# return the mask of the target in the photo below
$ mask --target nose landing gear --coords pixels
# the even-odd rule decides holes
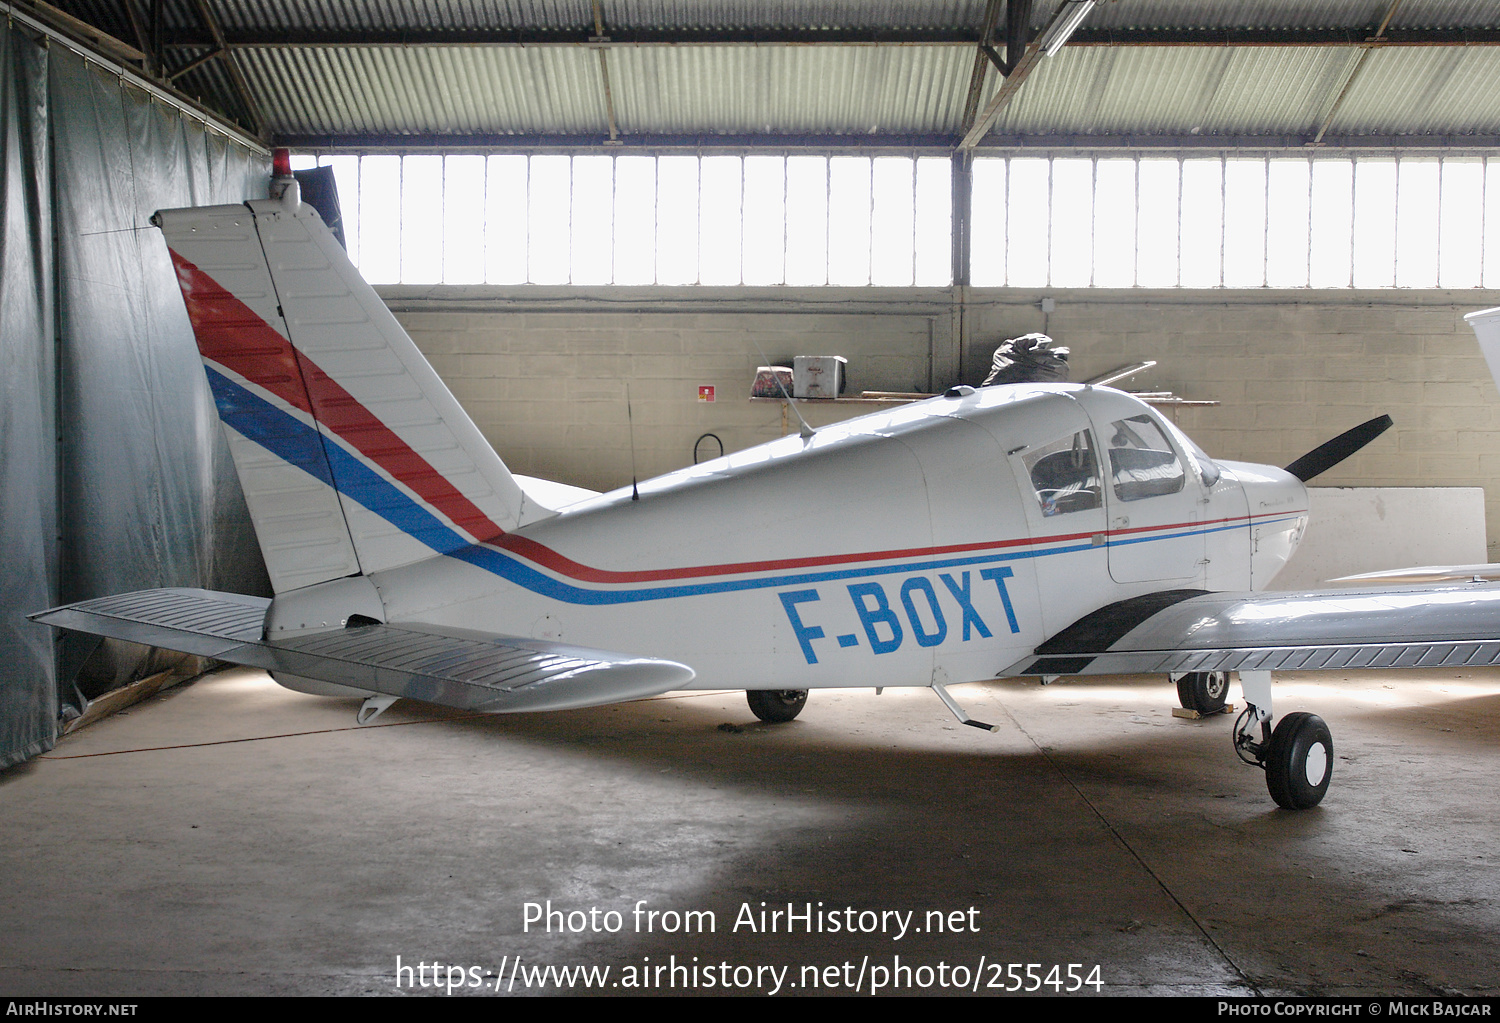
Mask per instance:
[[[1277,804],[1285,809],[1300,810],[1319,804],[1328,790],[1333,766],[1333,745],[1329,728],[1320,717],[1304,711],[1287,714],[1272,730],[1270,673],[1264,671],[1240,672],[1240,679],[1247,706],[1236,721],[1233,738],[1235,750],[1243,761],[1265,769],[1268,790]]]
[[[1268,789],[1278,805],[1288,809],[1301,809],[1317,805],[1327,791],[1332,773],[1333,749],[1330,730],[1320,717],[1306,712],[1297,712],[1286,716],[1278,723],[1266,752],[1265,764]]]

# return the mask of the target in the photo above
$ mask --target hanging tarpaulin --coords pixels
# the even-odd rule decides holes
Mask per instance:
[[[269,161],[113,69],[107,68],[9,17],[0,26],[0,475],[0,769],[51,748],[61,719],[77,713],[85,702],[74,681],[93,646],[26,621],[25,614],[63,603],[131,589],[181,585],[261,594],[269,587],[164,243],[148,218],[158,208],[233,202],[264,196]],[[114,643],[91,658],[86,678],[97,692],[163,666],[151,649]]]
[[[51,631],[24,620],[25,612],[53,605],[57,599],[57,533],[52,283],[53,269],[47,86],[48,50],[18,26],[0,21],[0,533],[5,559],[0,568],[0,769],[45,751],[54,744],[59,711]]]
[[[267,587],[245,511],[165,243],[148,219],[157,209],[246,199],[247,176],[235,173],[209,145],[201,123],[74,53],[54,53],[50,70],[56,192],[61,436],[62,600],[68,602],[145,588],[187,586],[255,593]],[[168,664],[142,648],[107,643],[82,683],[91,695]]]

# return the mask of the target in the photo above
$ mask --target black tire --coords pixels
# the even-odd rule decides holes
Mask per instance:
[[[1213,672],[1193,672],[1185,674],[1176,683],[1180,703],[1183,708],[1205,715],[1221,713],[1226,706],[1230,685],[1228,672],[1217,671]]]
[[[1276,727],[1266,748],[1265,765],[1268,790],[1278,806],[1294,810],[1310,808],[1321,802],[1330,784],[1334,754],[1330,731],[1321,717],[1305,712],[1297,712],[1284,716]]]
[[[746,694],[750,709],[760,720],[773,723],[788,722],[796,718],[806,704],[808,690],[748,690]]]

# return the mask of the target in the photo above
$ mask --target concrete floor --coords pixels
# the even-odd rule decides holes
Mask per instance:
[[[522,993],[532,966],[610,966],[609,982],[674,979],[642,968],[697,965],[697,984],[749,981],[752,993],[772,990],[774,975],[735,967],[788,967],[780,990],[806,993],[804,967],[837,967],[819,980],[937,992],[938,976],[989,992],[1011,962],[1097,974],[1105,993],[1500,994],[1500,756],[1500,672],[1292,676],[1277,685],[1277,713],[1313,709],[1330,721],[1339,760],[1326,803],[1302,814],[1276,810],[1257,771],[1240,765],[1229,748],[1230,718],[1188,723],[1170,716],[1176,695],[1161,681],[969,684],[954,691],[973,715],[1000,725],[998,735],[958,726],[929,691],[814,692],[800,721],[778,727],[755,724],[741,694],[701,694],[570,713],[472,719],[402,702],[368,728],[352,728],[355,704],[285,692],[260,673],[235,669],[180,687],[65,739],[51,755],[1,774],[0,990],[17,995],[346,994],[395,992],[397,958],[430,983],[432,962],[477,970],[456,977]],[[743,904],[761,904],[916,913],[908,934],[761,933],[733,926]],[[553,909],[620,912],[620,933],[560,933],[522,924],[525,904],[551,901]],[[647,911],[714,911],[715,933],[637,933],[631,909],[642,899]],[[956,912],[962,933],[922,931],[928,911]]]

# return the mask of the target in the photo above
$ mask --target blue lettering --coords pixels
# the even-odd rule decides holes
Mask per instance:
[[[885,654],[897,650],[905,636],[896,615],[890,608],[886,594],[878,581],[851,585],[847,587],[859,616],[872,649],[877,654]],[[882,622],[892,631],[891,639],[882,639],[877,635],[876,626]],[[866,597],[873,597],[877,604],[872,608],[866,604]]]
[[[901,588],[901,599],[918,645],[924,647],[930,647],[940,645],[946,637],[947,630],[946,623],[938,604],[937,596],[931,583],[926,577],[919,576],[906,579]],[[921,591],[926,598],[935,621],[935,631],[931,633],[925,632],[912,596],[914,591]]]
[[[960,606],[963,617],[963,641],[969,641],[971,637],[971,626],[977,629],[982,638],[991,638],[992,634],[978,614],[972,603],[970,572],[963,571],[961,587],[950,574],[943,574],[939,577]]]
[[[981,577],[995,582],[1002,600],[1011,632],[1016,634],[1020,631],[1017,619],[1003,579],[1013,577],[1012,568],[1006,567],[981,570]]]
[[[810,641],[824,637],[824,630],[819,626],[808,627],[804,625],[796,608],[799,603],[821,600],[818,593],[814,588],[805,590],[782,592],[779,596],[808,664],[818,663]]]

